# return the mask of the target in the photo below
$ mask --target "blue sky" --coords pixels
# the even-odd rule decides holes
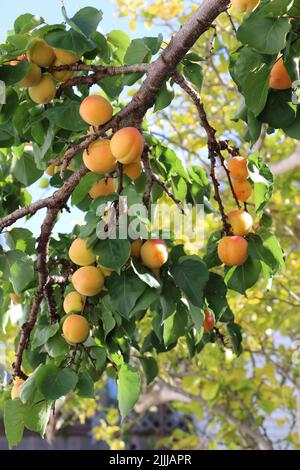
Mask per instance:
[[[0,22],[0,40],[4,41],[6,36],[6,32],[13,28],[14,20],[20,15],[26,13],[30,13],[38,15],[44,18],[46,22],[50,24],[59,23],[63,21],[63,17],[61,13],[61,0],[49,0],[45,1],[37,0],[7,0],[5,6],[5,14],[2,15]],[[100,25],[101,31],[105,34],[114,29],[123,29],[131,38],[157,34],[161,31],[153,29],[150,31],[144,25],[142,21],[139,22],[136,31],[132,32],[128,26],[129,21],[128,18],[119,18],[116,6],[116,2],[112,0],[100,1],[102,0],[89,0],[83,1],[65,0],[64,3],[69,17],[72,17],[79,9],[88,6],[92,6],[103,10],[103,19]],[[55,227],[55,232],[62,232],[71,231],[74,225],[78,220],[83,219],[83,215],[78,209],[73,209],[70,215],[65,212]],[[46,210],[40,211],[28,221],[21,220],[16,225],[28,228],[37,236]],[[46,197],[53,192],[53,188],[46,189],[40,189],[38,182],[31,186],[29,190],[32,195],[33,200],[37,200],[41,198]]]

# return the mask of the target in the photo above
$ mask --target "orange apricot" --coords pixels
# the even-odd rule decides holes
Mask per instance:
[[[167,262],[168,256],[168,252],[166,244],[163,240],[153,239],[155,240],[149,240],[144,243],[141,248],[141,252],[140,253],[143,264],[147,267],[151,269],[161,268],[160,267]]]
[[[77,291],[73,291],[69,293],[68,293],[65,298],[63,303],[63,307],[66,314],[73,313],[78,313],[82,311],[84,306],[84,297],[80,295]]]
[[[123,164],[129,164],[140,160],[144,147],[145,142],[143,137],[139,130],[133,127],[126,127],[128,128],[123,128],[116,132],[113,136],[110,143],[112,153],[116,159],[118,161]]]
[[[131,244],[131,256],[136,257],[140,257],[140,255],[142,244],[142,240],[140,239],[135,239]]]
[[[112,116],[113,112],[112,106],[106,99],[101,96],[97,95],[90,95],[83,100],[80,106],[80,110],[79,110],[81,118],[87,123],[93,126],[99,126],[104,124],[110,120]]]
[[[11,399],[13,400],[19,398],[20,398],[20,389],[19,391],[20,386],[24,383],[24,380],[18,377],[17,376],[14,380],[13,386],[11,390]]]
[[[228,213],[227,216],[228,223],[231,225],[232,229],[234,235],[238,235],[243,236],[247,234],[251,229],[253,225],[253,220],[251,216],[248,212],[242,210],[242,209],[238,209]]]
[[[252,187],[248,180],[244,180],[246,181],[233,181],[232,183],[234,192],[238,200],[243,202],[248,200],[252,193]]]
[[[247,159],[243,157],[234,157],[229,160],[229,161],[227,165],[231,178],[237,181],[246,181],[249,176],[249,172],[247,164]]]
[[[35,86],[29,88],[29,95],[33,102],[40,104],[46,104],[51,102],[54,98],[56,93],[56,89],[55,84],[51,76],[46,74],[47,75],[43,75],[41,81]]]
[[[125,174],[131,178],[132,180],[136,180],[141,175],[142,171],[141,162],[139,161],[126,165],[124,165],[123,170],[124,174]]]
[[[56,48],[54,48],[54,52],[57,59],[61,64],[68,65],[72,65],[79,61],[80,57],[69,51],[64,50]]]
[[[107,173],[112,172],[116,167],[117,162],[111,152],[110,147],[110,140],[97,140],[89,145],[88,149],[84,151],[83,156],[83,160],[86,167],[91,171],[98,174]]]
[[[42,78],[42,75],[41,68],[37,65],[33,63],[30,63],[28,71],[21,81],[19,82],[19,86],[28,88],[39,84]]]
[[[73,285],[76,290],[80,294],[84,296],[94,296],[100,293],[103,287],[104,283],[104,277],[102,272],[100,268],[93,266],[85,266],[80,268],[74,273],[72,277],[72,281]]]
[[[21,297],[15,293],[13,292],[14,293],[10,293],[9,296],[14,305],[20,304],[21,300]]]
[[[219,241],[218,246],[218,255],[220,259],[225,265],[230,266],[239,266],[245,263],[248,257],[248,242],[243,237],[239,236],[225,236]]]
[[[90,330],[90,325],[88,321],[83,315],[72,314],[67,316],[63,324],[63,333],[66,341],[70,344],[77,344],[85,342],[89,336]]]
[[[288,89],[292,87],[292,81],[286,68],[282,57],[276,61],[271,71],[269,83],[270,88],[277,90],[284,90]]]
[[[33,45],[30,49],[27,54],[29,61],[34,63],[40,67],[48,67],[52,65],[55,60],[55,54],[53,49],[41,38],[37,38]]]
[[[260,0],[231,0],[231,4],[232,6],[237,12],[242,13],[249,13],[253,11],[258,4],[259,4]]]
[[[72,262],[80,266],[85,266],[90,265],[95,262],[96,258],[91,249],[87,248],[87,241],[83,239],[77,238],[72,243],[69,250],[69,256]]]
[[[100,196],[107,196],[112,193],[115,192],[114,181],[115,180],[111,177],[107,177],[109,178],[104,178],[97,182],[93,185],[89,192],[90,198],[95,199]]]
[[[63,70],[57,71],[59,70],[53,70],[51,74],[54,79],[61,82],[64,82],[73,77],[74,73],[73,71],[67,70]],[[65,65],[64,63],[57,59],[56,59],[52,66],[60,66]]]

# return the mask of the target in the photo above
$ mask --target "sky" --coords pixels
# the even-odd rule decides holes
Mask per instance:
[[[61,11],[61,0],[49,0],[45,1],[37,0],[7,0],[5,4],[5,14],[1,15],[0,24],[0,41],[5,42],[6,32],[13,28],[14,21],[20,15],[26,13],[31,13],[43,17],[46,23],[53,24],[63,22],[63,17]],[[150,31],[144,25],[142,21],[139,22],[135,31],[131,31],[128,25],[129,21],[128,18],[119,18],[115,0],[65,0],[64,3],[68,16],[71,17],[81,8],[88,6],[96,7],[103,10],[103,19],[100,25],[99,30],[105,34],[114,29],[121,29],[127,33],[131,38],[154,35],[160,32],[154,28]],[[56,233],[70,231],[77,222],[83,220],[83,213],[75,208],[69,214],[65,212],[56,225],[55,230]],[[22,220],[17,222],[15,226],[20,226],[28,228],[37,236],[43,219],[45,214],[45,210],[41,210],[28,221]],[[53,188],[45,189],[39,188],[39,181],[30,187],[29,190],[34,201],[48,196],[53,192]]]

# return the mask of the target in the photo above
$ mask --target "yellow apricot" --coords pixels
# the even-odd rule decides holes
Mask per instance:
[[[278,90],[284,90],[288,89],[292,87],[292,81],[286,68],[282,57],[276,61],[271,71],[269,83],[270,88]]]
[[[168,254],[167,247],[164,241],[155,239],[156,240],[149,240],[144,243],[141,248],[141,252],[140,253],[143,264],[147,267],[151,269],[160,268],[164,264],[165,264],[168,258]]]
[[[229,160],[229,161],[227,165],[231,178],[237,181],[246,181],[249,176],[249,172],[247,164],[247,159],[243,157],[234,157]]]
[[[72,262],[80,266],[85,266],[93,264],[95,262],[96,258],[92,251],[92,250],[87,248],[87,241],[83,239],[77,238],[72,243],[69,250],[69,256]]]
[[[74,273],[72,277],[72,281],[73,285],[77,292],[78,292],[82,295],[87,296],[93,296],[97,295],[101,291],[104,284],[104,277],[100,269],[100,268],[92,266],[85,266],[80,268]]]
[[[13,292],[14,293],[10,293],[9,296],[14,305],[20,304],[21,300],[21,297],[15,293]]]
[[[25,76],[18,84],[22,87],[30,87],[35,86],[39,84],[42,78],[42,74],[41,69],[38,65],[32,63],[29,65],[29,69]]]
[[[231,0],[232,7],[238,12],[243,13],[247,12],[248,13],[253,11],[255,7],[259,4],[260,0]]]
[[[81,118],[87,123],[93,126],[99,126],[104,124],[110,120],[112,116],[113,112],[112,106],[106,99],[101,96],[97,95],[90,95],[83,100],[80,106],[80,110],[79,110]]]
[[[30,61],[41,67],[48,67],[52,65],[55,60],[55,54],[53,48],[50,47],[43,39],[39,38],[38,38],[30,49],[27,54]]]
[[[56,92],[56,89],[55,84],[53,80],[50,75],[43,75],[43,76],[39,84],[35,86],[29,88],[29,95],[32,100],[33,101],[38,104],[46,104],[52,101],[55,96]]]
[[[91,171],[98,174],[107,173],[112,172],[116,167],[116,161],[110,150],[110,140],[97,140],[89,145],[88,149],[84,151],[83,156],[83,160],[86,167]]]
[[[230,266],[238,266],[244,264],[248,257],[248,243],[243,237],[239,236],[226,236],[219,241],[218,246],[218,255],[220,259],[225,265]]]
[[[54,48],[54,52],[57,59],[62,64],[68,65],[72,65],[79,61],[80,57],[69,51],[64,50],[56,48]]]
[[[84,306],[84,297],[80,295],[77,291],[73,291],[66,295],[66,296],[63,303],[63,307],[66,314],[73,313],[77,313],[82,311]]]
[[[55,164],[53,164],[49,165],[46,169],[45,172],[48,176],[52,176],[57,172],[55,171],[56,167]]]
[[[243,202],[248,200],[252,193],[252,187],[248,180],[244,180],[246,181],[233,181],[232,183],[234,192],[238,200]]]
[[[132,180],[136,180],[140,176],[142,171],[141,162],[139,161],[126,165],[124,165],[123,170],[124,174],[125,174],[131,178]]]
[[[63,70],[59,71],[52,71],[52,73],[51,74],[54,79],[58,81],[64,82],[71,78],[74,74],[74,72],[72,71],[66,70]],[[57,58],[53,64],[53,66],[59,66],[66,65],[60,61]]]
[[[131,244],[131,256],[136,257],[140,257],[140,255],[142,244],[142,240],[140,239],[136,239],[138,240],[134,240]]]
[[[93,185],[89,192],[90,198],[95,199],[100,196],[107,196],[112,193],[115,192],[114,181],[115,180],[111,177],[107,177],[109,178],[104,178],[97,182]]]
[[[99,265],[99,269],[100,267],[102,274],[103,272],[104,277],[108,277],[112,274],[113,270],[102,265]]]
[[[19,389],[20,387],[24,382],[24,380],[18,377],[15,380],[14,378],[14,383],[12,388],[11,391],[11,399],[13,400],[19,398],[20,398],[20,393]]]
[[[251,229],[253,224],[253,220],[251,216],[248,212],[239,209],[229,212],[227,215],[227,219],[232,228],[233,234],[243,236],[247,234],[250,230]]]
[[[110,144],[112,153],[116,159],[118,161],[123,164],[129,164],[140,160],[144,147],[145,142],[143,137],[139,130],[133,127],[126,127],[128,128],[123,128],[116,132],[113,136]]]
[[[74,314],[67,316],[63,324],[63,333],[66,340],[69,344],[77,344],[85,342],[89,336],[90,330],[90,325],[87,319],[81,315]]]

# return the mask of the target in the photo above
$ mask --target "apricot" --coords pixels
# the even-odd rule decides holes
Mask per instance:
[[[42,39],[38,38],[35,42],[31,48],[27,53],[29,61],[41,67],[48,67],[52,65],[56,57],[53,49]]]
[[[220,240],[218,244],[218,255],[220,259],[225,265],[230,266],[239,266],[245,263],[248,257],[248,242],[243,237],[239,236],[226,236]]]
[[[46,169],[45,172],[47,175],[53,177],[56,172],[56,168],[55,164],[53,164],[49,165]]]
[[[238,235],[243,236],[247,234],[250,230],[251,229],[253,224],[253,220],[250,214],[247,212],[240,209],[238,209],[228,213],[227,216],[228,223],[231,225],[232,229],[234,235]]]
[[[140,239],[136,239],[138,240],[134,240],[131,244],[131,256],[136,257],[140,257],[140,255],[142,244],[142,240]]]
[[[72,277],[72,281],[73,285],[77,292],[78,292],[82,295],[87,296],[93,296],[97,295],[101,291],[104,284],[104,277],[102,272],[100,268],[92,266],[85,266],[80,268],[74,273]]]
[[[51,72],[51,74],[54,79],[61,82],[64,82],[71,78],[74,74],[74,72],[72,71],[67,70],[55,71],[57,70]],[[59,66],[66,65],[60,61],[57,58],[53,64],[53,66]]]
[[[55,84],[53,80],[50,75],[43,75],[43,76],[39,84],[35,86],[29,88],[29,95],[32,100],[33,101],[38,104],[46,104],[52,101],[55,96],[56,92],[56,89]]]
[[[69,250],[69,256],[72,262],[80,266],[86,266],[90,265],[96,261],[96,258],[92,251],[92,250],[87,248],[87,241],[83,239],[77,238],[72,243]]]
[[[285,66],[284,62],[282,57],[276,61],[272,68],[270,76],[269,84],[270,88],[277,90],[284,90],[288,89],[292,87],[292,81]]]
[[[63,307],[66,314],[73,313],[77,313],[82,312],[84,305],[84,297],[80,295],[77,291],[73,291],[66,295],[66,296],[63,303]]]
[[[30,87],[35,86],[39,84],[42,78],[42,74],[41,69],[38,65],[32,63],[29,65],[29,69],[25,76],[18,84],[22,87]]]
[[[132,180],[136,180],[141,175],[142,171],[141,162],[139,161],[126,165],[124,165],[123,170],[124,174],[125,174],[131,178]]]
[[[115,192],[114,181],[115,180],[111,177],[107,178],[104,178],[97,182],[93,185],[89,192],[90,198],[95,199],[100,196],[107,196],[110,194]]]
[[[239,181],[246,181],[249,176],[249,172],[247,164],[247,159],[243,157],[234,157],[229,160],[229,161],[227,165],[230,175],[234,180]]]
[[[255,7],[259,4],[260,0],[231,0],[232,7],[238,12],[243,13],[247,12],[248,13],[253,11]]]
[[[21,297],[15,293],[13,292],[14,293],[10,293],[9,296],[14,305],[20,304],[21,300]]]
[[[168,254],[167,247],[164,241],[156,239],[152,240],[149,240],[144,243],[141,248],[141,252],[140,253],[143,264],[150,269],[154,269],[159,268],[164,264],[165,264],[168,258]]]
[[[69,344],[77,344],[85,342],[89,336],[90,330],[90,326],[88,320],[82,315],[74,314],[67,316],[63,324],[63,333],[66,340]]]
[[[54,48],[54,52],[57,59],[61,64],[68,65],[72,65],[79,61],[80,57],[69,51],[64,50],[56,48]]]
[[[86,167],[91,171],[98,174],[112,172],[116,167],[116,161],[110,150],[110,140],[97,140],[89,145],[88,149],[84,151],[83,156],[83,160]]]
[[[102,274],[105,276],[103,277],[108,277],[112,274],[113,270],[102,265],[99,265],[99,269],[100,267]]]
[[[144,147],[145,142],[143,137],[139,130],[133,127],[126,127],[128,128],[123,128],[116,132],[113,136],[110,143],[112,153],[116,159],[118,161],[123,164],[129,164],[140,160]]]
[[[205,309],[204,314],[205,316],[203,324],[204,332],[206,333],[210,333],[208,332],[212,331],[215,326],[215,318],[213,313],[207,309]]]
[[[112,116],[113,112],[112,106],[106,99],[101,96],[97,95],[90,95],[83,100],[80,106],[80,110],[79,110],[81,118],[87,123],[93,126],[99,126],[104,124],[110,120]]]
[[[248,180],[238,182],[240,181],[233,181],[232,183],[234,192],[238,200],[243,202],[248,200],[252,193],[252,187]]]
[[[20,389],[19,391],[20,386],[24,383],[24,380],[18,377],[14,379],[14,381],[13,386],[11,390],[11,399],[13,400],[19,398],[20,398]]]

